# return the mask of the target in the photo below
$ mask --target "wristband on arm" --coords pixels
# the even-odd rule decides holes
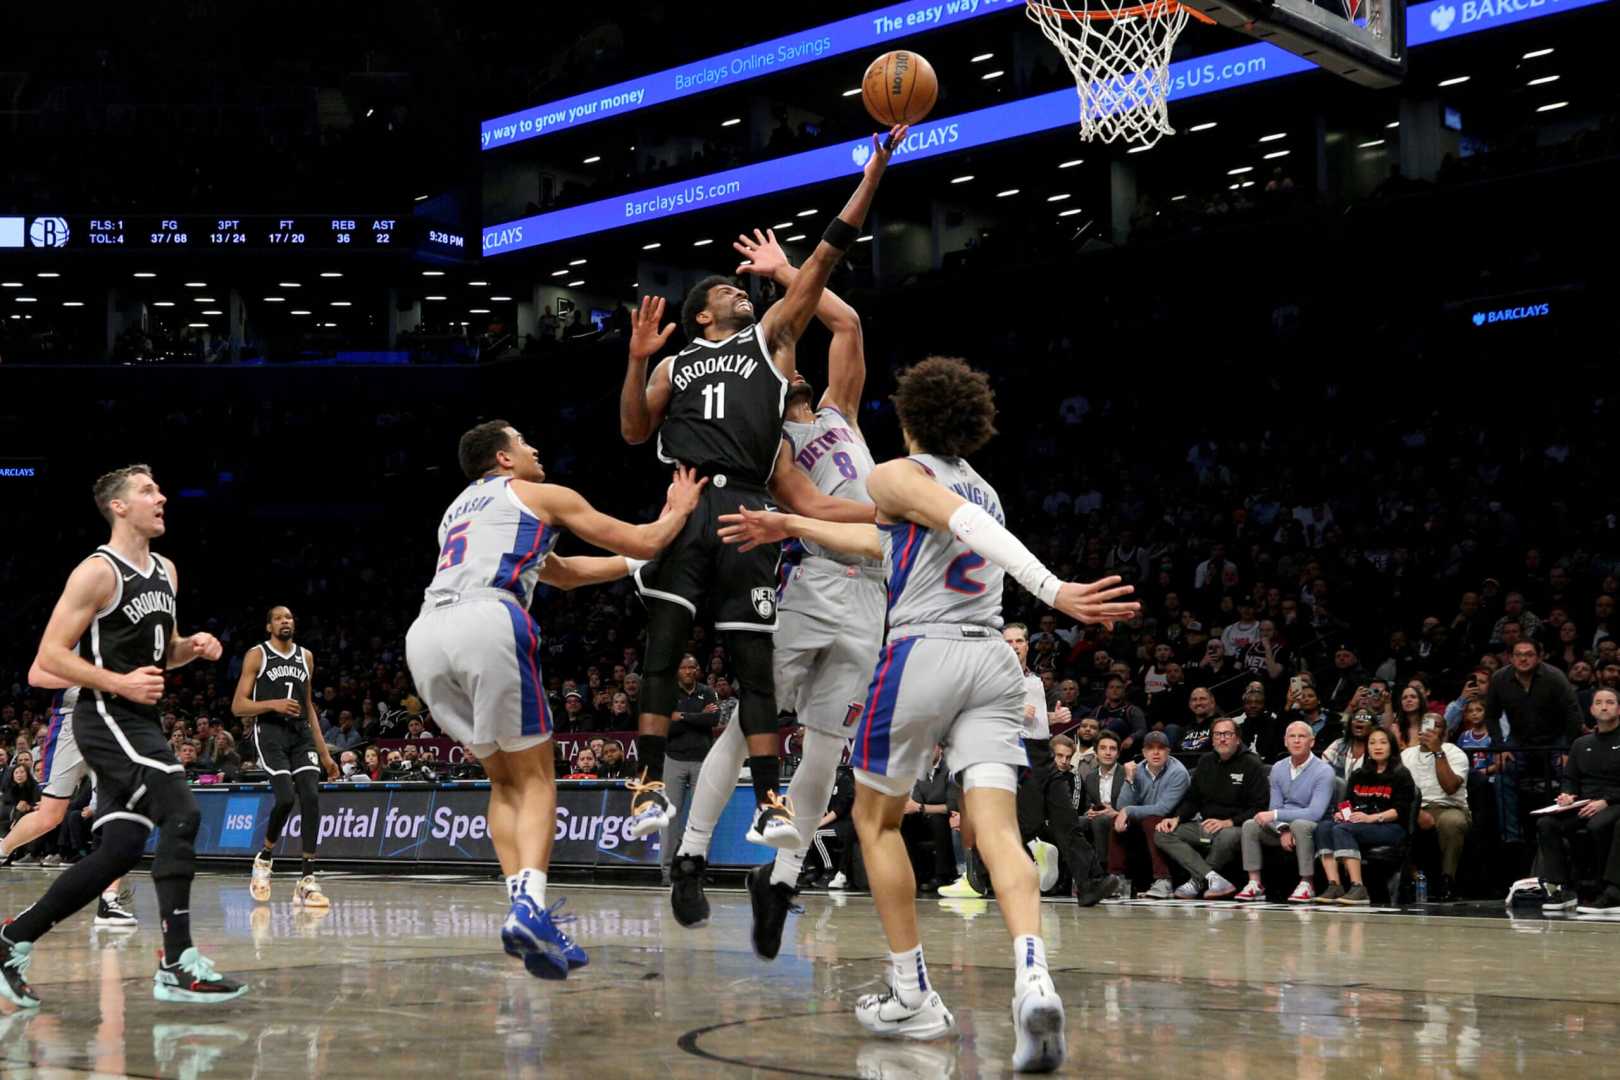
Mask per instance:
[[[823,235],[823,241],[842,252],[847,250],[855,242],[859,235],[859,230],[839,217],[835,217],[827,227]]]
[[[948,524],[955,538],[976,553],[1001,567],[1025,588],[1049,606],[1054,605],[1061,583],[1021,541],[979,507],[965,502],[951,516]]]

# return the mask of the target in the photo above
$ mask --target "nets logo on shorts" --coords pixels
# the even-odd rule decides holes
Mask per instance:
[[[855,726],[859,721],[864,712],[864,704],[861,702],[851,702],[847,711],[843,725],[847,728]]]
[[[775,609],[775,589],[768,587],[757,587],[752,590],[751,594],[752,604],[757,614],[762,618],[766,619],[771,618]]]
[[[256,816],[260,799],[255,796],[230,796],[226,801],[225,811],[219,831],[219,844],[222,849],[249,849],[253,847]]]

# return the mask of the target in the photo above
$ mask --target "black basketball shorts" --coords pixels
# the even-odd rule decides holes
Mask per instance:
[[[324,773],[313,740],[306,723],[288,724],[265,720],[262,716],[254,727],[253,743],[262,767],[272,775],[294,775],[306,771]]]
[[[715,629],[773,632],[777,629],[777,575],[781,544],[762,545],[745,553],[723,542],[718,535],[719,517],[743,506],[756,510],[775,510],[764,487],[716,477],[708,484],[678,537],[655,559],[638,569],[635,575],[636,587],[647,603],[664,602],[682,605],[695,618],[705,611],[712,616]]]

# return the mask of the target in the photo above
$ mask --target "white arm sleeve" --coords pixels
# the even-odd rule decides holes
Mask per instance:
[[[1055,601],[1062,582],[1047,569],[1025,545],[981,508],[971,503],[965,503],[952,514],[948,524],[956,539],[978,554],[1001,567],[1024,587],[1050,607]]]

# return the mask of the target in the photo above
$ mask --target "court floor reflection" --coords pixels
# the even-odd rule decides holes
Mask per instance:
[[[742,892],[715,890],[711,924],[693,932],[675,925],[662,890],[554,887],[579,914],[575,935],[591,950],[592,964],[561,984],[533,980],[498,950],[504,891],[495,884],[330,876],[333,909],[321,916],[251,902],[244,877],[204,876],[194,892],[193,921],[199,943],[223,970],[247,979],[251,994],[223,1007],[155,1003],[149,990],[158,938],[149,881],[136,877],[139,931],[94,931],[81,915],[41,941],[31,975],[46,1004],[35,1013],[0,1004],[0,1074],[38,1076],[617,1076],[637,1072],[680,1077],[772,1075],[922,1077],[1003,1075],[1010,1056],[1010,948],[993,902],[923,902],[923,928],[934,982],[958,1016],[961,1038],[936,1044],[888,1044],[862,1038],[849,1011],[857,995],[879,986],[885,948],[869,898],[809,896],[789,927],[781,959],[764,966],[748,950],[749,906]],[[1120,905],[1087,911],[1049,903],[1043,914],[1048,953],[1069,1014],[1070,1075],[1132,1077],[1166,1074],[1286,1080],[1371,1076],[1428,1077],[1520,1075],[1542,1071],[1588,1076],[1620,1075],[1620,924],[1489,918],[1428,919],[1352,912]],[[44,872],[0,874],[0,912],[13,913],[45,887]]]

